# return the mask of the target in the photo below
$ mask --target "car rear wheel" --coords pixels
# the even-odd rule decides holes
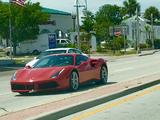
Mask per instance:
[[[101,68],[100,73],[100,83],[105,84],[107,84],[108,78],[108,70],[106,66],[104,64]]]
[[[75,91],[78,90],[79,86],[79,77],[77,72],[76,71],[72,71],[70,77],[70,89],[71,91]]]

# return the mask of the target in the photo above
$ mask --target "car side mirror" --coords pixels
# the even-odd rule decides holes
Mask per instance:
[[[34,57],[34,60],[38,58],[36,57]]]
[[[91,66],[94,67],[96,66],[97,62],[97,60],[91,60],[90,63]]]
[[[87,65],[87,63],[88,62],[84,61],[79,64],[81,65]]]

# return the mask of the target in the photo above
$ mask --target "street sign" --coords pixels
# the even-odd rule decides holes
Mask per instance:
[[[55,33],[51,33],[47,35],[49,36],[48,37],[49,49],[56,48],[57,46],[56,38],[56,34]]]

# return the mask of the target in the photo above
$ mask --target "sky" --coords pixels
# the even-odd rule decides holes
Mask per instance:
[[[72,13],[75,13],[75,8],[73,7],[75,3],[75,0],[29,0],[34,3],[36,2],[40,2],[40,5],[44,7],[60,10]],[[100,7],[105,4],[114,4],[122,6],[124,0],[87,0],[88,4],[88,10],[92,11],[94,14],[97,10],[98,12],[99,7]],[[138,0],[136,1],[140,3],[142,12],[144,12],[146,8],[151,7],[149,6],[154,6],[160,9],[160,0]],[[84,1],[86,0],[79,0],[80,3],[82,4],[86,3]],[[10,1],[8,0],[1,0],[4,1]],[[82,9],[83,8],[79,9],[82,10]]]

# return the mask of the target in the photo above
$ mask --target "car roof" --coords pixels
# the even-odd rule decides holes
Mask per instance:
[[[69,56],[67,55],[71,56],[75,56],[79,54],[73,53],[63,53],[61,54],[51,54],[46,56]]]
[[[75,48],[56,48],[52,49],[48,49],[44,51],[48,51],[61,50],[66,50],[73,49],[77,49]]]

